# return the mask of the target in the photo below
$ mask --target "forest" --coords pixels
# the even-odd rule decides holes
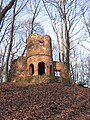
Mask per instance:
[[[20,56],[24,56],[26,53],[26,41],[30,34],[32,34],[36,33],[42,35],[50,35],[50,36],[52,40],[52,46],[53,60],[56,61],[65,62],[67,67],[68,79],[70,79],[74,82],[78,82],[83,84],[86,83],[90,82],[90,1],[88,0],[35,0],[0,0],[0,82],[4,82],[2,81],[8,82],[9,80],[9,71],[12,65],[13,60],[18,58]]]

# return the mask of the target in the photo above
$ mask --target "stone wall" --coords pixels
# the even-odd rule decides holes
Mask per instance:
[[[14,60],[10,71],[10,78],[13,80],[19,78],[24,79],[22,78],[26,79],[30,78],[32,75],[32,77],[40,75],[45,75],[47,76],[54,75],[54,71],[60,71],[60,77],[62,77],[66,78],[66,67],[64,63],[60,62],[53,62],[52,57],[52,51],[51,40],[50,36],[47,35],[43,36],[36,34],[32,34],[32,36],[31,34],[27,40],[26,49],[26,56],[24,57],[19,57],[18,59]]]
[[[18,59],[14,60],[10,71],[10,78],[13,80],[16,78],[20,77],[23,78],[27,76],[27,72],[26,67],[27,63],[26,65],[26,57],[19,57]]]
[[[45,73],[46,75],[50,75],[50,66],[52,66],[52,75],[53,73],[53,63],[51,58],[47,56],[43,55],[36,55],[38,56],[33,56],[28,58],[27,60],[27,64],[28,76],[29,74],[29,65],[32,64],[34,65],[34,74],[35,76],[38,75],[38,64],[41,62],[45,63]]]
[[[54,61],[53,63],[54,69],[54,71],[60,71],[60,77],[63,78],[61,77],[66,78],[67,78],[67,74],[66,65],[65,63],[61,62]]]
[[[39,63],[43,62],[45,65],[45,74],[48,75],[53,74],[53,67],[52,54],[52,52],[51,39],[48,35],[44,36],[41,36],[37,34],[36,34],[29,36],[29,38],[27,40],[27,63],[28,77],[30,74],[29,75],[30,71],[30,65],[33,65],[34,67],[34,74],[32,75],[37,75],[39,74],[38,69],[39,69],[38,67]],[[49,68],[51,67],[52,65],[52,68]],[[52,72],[51,70],[52,69]]]
[[[52,59],[52,52],[51,39],[50,37],[46,35],[47,36],[41,36],[37,34],[34,34],[30,36],[29,37],[27,40],[27,58],[33,56],[33,55],[44,54],[50,56]]]

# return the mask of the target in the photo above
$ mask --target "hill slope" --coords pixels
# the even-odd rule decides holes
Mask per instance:
[[[12,83],[4,84],[6,83],[0,84],[0,120],[90,120],[90,89],[86,88],[82,88],[76,85],[72,85],[72,86],[67,85],[67,86],[61,83],[56,82],[54,83],[45,84],[37,85],[30,85],[27,83]]]

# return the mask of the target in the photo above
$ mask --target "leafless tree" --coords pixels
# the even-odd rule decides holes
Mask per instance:
[[[27,10],[31,17],[31,25],[30,34],[33,34],[35,26],[34,22],[35,24],[35,20],[38,16],[41,10],[41,5],[40,7],[41,0],[36,0],[38,1],[35,0],[31,1],[33,0],[29,0],[29,1],[27,5]]]
[[[61,35],[62,51],[62,59],[64,62],[64,58],[66,63],[68,76],[69,80],[70,78],[70,54],[71,44],[70,46],[71,40],[72,35],[71,37],[71,35],[74,31],[75,27],[77,23],[76,21],[80,20],[79,19],[77,12],[77,8],[76,10],[77,4],[77,0],[51,0],[53,1],[46,0],[42,0],[44,4],[44,6],[45,4],[48,12],[51,10],[49,8],[51,7],[49,6],[54,7],[53,11],[54,13],[54,8],[55,10],[56,16],[54,16],[53,17],[57,22],[58,20],[57,24],[58,22],[57,26],[60,26],[59,29],[60,30],[61,27],[61,31],[59,31],[59,35],[60,33]],[[53,13],[51,14],[53,15]],[[60,38],[60,35],[59,36]]]
[[[56,23],[57,21],[55,20],[57,19],[52,16],[52,11],[51,10],[53,9],[49,10],[47,6],[48,1],[42,0],[44,6],[48,16],[51,22],[52,27],[57,39],[58,47],[59,60],[61,63],[61,50],[60,43],[59,34]]]
[[[83,4],[80,5],[82,17],[82,20],[85,27],[85,29],[89,36],[90,38],[90,2],[88,1],[84,1]]]
[[[18,49],[17,47],[17,43],[21,43],[20,42],[19,38],[18,40],[15,40],[15,37],[13,37],[17,35],[16,29],[19,27],[18,22],[15,21],[17,20],[19,16],[18,16],[22,11],[23,13],[23,10],[25,7],[28,1],[28,0],[21,1],[15,0],[15,1],[11,10],[10,9],[8,13],[7,11],[8,15],[7,13],[3,19],[3,23],[1,27],[2,29],[1,28],[0,38],[0,40],[1,38],[0,43],[3,47],[4,49],[5,47],[8,39],[8,43],[6,48],[5,59],[4,64],[5,62],[5,73],[4,71],[5,75],[5,81],[8,81],[9,73],[10,66],[9,66],[11,62],[9,61],[12,61],[13,54],[16,55],[13,53],[17,53],[14,51],[18,51],[14,49]],[[14,40],[16,41],[14,45],[13,46]],[[2,7],[3,5],[3,0],[2,2]],[[12,16],[12,12],[13,10],[13,14]],[[2,44],[4,43],[5,45]],[[19,47],[19,44],[18,45]]]
[[[84,0],[81,2],[79,2],[79,6],[81,17],[81,24],[83,27],[83,29],[81,31],[81,35],[82,37],[80,39],[81,43],[80,41],[80,46],[85,49],[89,52],[90,51],[89,47],[86,46],[88,44],[89,46],[90,42],[90,2],[88,0]],[[86,41],[86,45],[85,44]]]
[[[12,0],[8,3],[9,4],[4,7],[6,8],[2,8],[2,6],[3,0],[2,0],[0,6],[0,25],[1,23],[1,22],[4,17],[9,9],[11,9],[11,8],[16,0]]]
[[[41,2],[41,0],[36,0],[38,1],[35,0],[31,1],[33,0],[29,0],[28,4],[27,5],[27,12],[29,15],[30,16],[28,20],[27,19],[25,20],[21,23],[22,31],[23,32],[24,32],[26,39],[27,39],[30,34],[38,33],[39,34],[43,35],[44,34],[44,30],[41,24],[40,23],[39,19],[38,22],[36,20],[40,13],[42,9]],[[25,54],[26,48],[25,46],[24,52],[23,50],[22,56]]]
[[[8,78],[8,70],[9,62],[10,54],[12,47],[13,38],[14,28],[15,17],[15,13],[17,1],[15,1],[13,9],[13,14],[11,27],[10,38],[10,42],[8,50],[6,62],[5,73],[5,81],[8,82],[9,81]]]

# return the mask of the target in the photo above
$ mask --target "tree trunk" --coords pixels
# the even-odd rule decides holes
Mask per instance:
[[[7,6],[2,10],[0,12],[0,25],[1,23],[1,22],[7,12],[13,5],[16,0],[11,0]]]
[[[70,77],[70,58],[69,60],[70,54],[70,43],[69,36],[69,32],[67,28],[67,24],[66,15],[65,13],[64,18],[65,29],[65,33],[66,45],[66,61],[67,73],[67,77],[70,81],[71,78]]]
[[[58,45],[58,50],[59,56],[59,60],[61,63],[61,57],[60,48],[60,44],[59,40],[58,33],[56,33]]]
[[[62,62],[64,62],[65,54],[65,52],[64,47],[65,49],[64,43],[63,32],[63,28],[62,24],[63,26],[62,20],[61,18],[61,25],[60,23],[61,31],[61,38],[62,44],[61,42],[62,46]]]
[[[71,62],[71,66],[72,76],[73,82],[76,82],[74,72],[72,63]]]
[[[11,27],[10,38],[10,42],[8,50],[8,52],[6,60],[5,74],[5,81],[8,82],[9,80],[8,68],[9,64],[10,53],[12,49],[13,38],[14,28],[15,16],[16,2],[18,1],[15,1],[13,10],[13,14]]]

